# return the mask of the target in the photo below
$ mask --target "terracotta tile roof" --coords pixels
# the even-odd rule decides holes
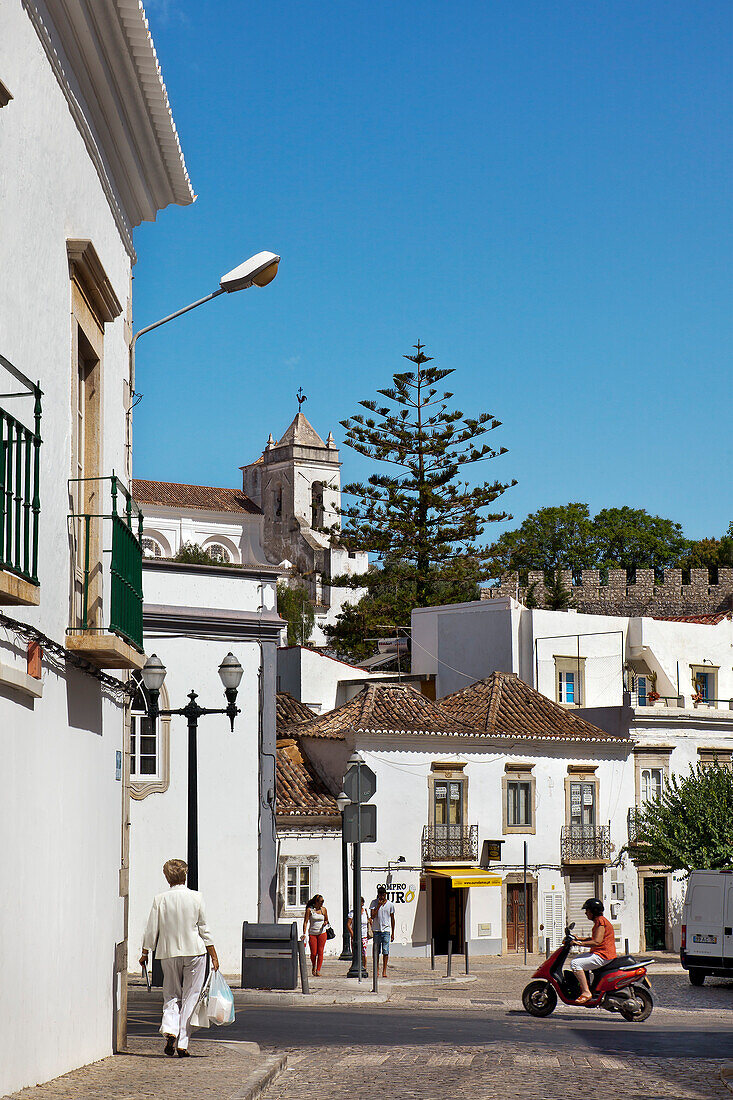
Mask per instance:
[[[138,504],[150,504],[170,507],[189,508],[223,512],[235,512],[251,514],[261,514],[261,510],[240,490],[227,488],[171,483],[134,479],[132,483],[133,497]]]
[[[314,715],[313,711],[303,703],[287,692],[278,692],[276,696],[276,718],[278,735],[288,727],[313,719]]]
[[[276,752],[276,811],[278,815],[296,816],[305,818],[310,816],[333,817],[335,825],[340,822],[340,813],[334,796],[328,789],[295,739],[289,738],[278,741]]]
[[[665,616],[652,616],[656,621],[665,621],[711,625],[715,625],[726,619],[731,619],[733,616],[733,612],[729,610],[715,613],[705,613],[685,615]]]
[[[303,736],[344,740],[348,733],[390,734],[413,733],[472,736],[476,732],[442,709],[411,686],[390,684],[368,684],[352,699],[345,704],[298,727],[298,735]]]
[[[516,674],[495,672],[488,677],[441,699],[438,705],[448,714],[486,735],[501,738],[542,740],[553,739],[565,740],[618,741],[626,739],[609,734],[525,684]]]

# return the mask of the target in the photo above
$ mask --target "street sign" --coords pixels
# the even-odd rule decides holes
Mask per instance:
[[[377,806],[372,804],[359,806],[353,803],[345,807],[343,815],[343,835],[346,843],[369,843],[376,842],[377,836]],[[357,813],[359,820],[360,828],[357,834]]]
[[[363,763],[362,765],[352,765],[346,773],[344,780],[343,789],[352,804],[358,801],[362,803],[368,802],[376,792],[376,776],[372,769]],[[357,793],[357,784],[360,788]],[[356,797],[358,792],[361,798]],[[360,771],[360,778],[357,776]]]

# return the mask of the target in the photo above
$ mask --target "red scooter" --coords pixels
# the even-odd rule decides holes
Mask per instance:
[[[589,973],[591,999],[579,1007],[591,1008],[598,1007],[614,1012],[619,1012],[626,1021],[643,1022],[651,1015],[654,1005],[650,983],[646,975],[646,968],[654,959],[636,959],[632,956],[619,956]],[[556,1008],[558,997],[566,1004],[574,1004],[581,991],[577,976],[571,969],[562,970],[575,941],[572,932],[574,922],[566,928],[562,945],[540,966],[522,993],[523,1006],[528,1013],[536,1017],[548,1017]]]

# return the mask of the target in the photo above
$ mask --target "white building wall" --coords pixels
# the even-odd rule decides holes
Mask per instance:
[[[0,1095],[43,1081],[112,1052],[115,945],[123,940],[123,904],[120,894],[122,784],[116,781],[116,752],[123,749],[122,702],[95,680],[47,654],[43,664],[43,696],[37,700],[0,684],[0,728],[3,734],[3,798],[0,807],[0,878],[4,887],[0,912],[0,962],[6,995],[0,1004]],[[0,236],[0,267],[13,275],[0,281],[0,352],[43,388],[39,554],[40,606],[3,609],[62,644],[68,623],[69,593],[68,486],[70,471],[71,339],[71,291],[66,245],[68,238],[91,239],[124,311],[105,328],[102,472],[124,474],[124,381],[127,375],[124,309],[130,287],[130,262],[76,125],[22,3],[5,3],[0,8],[0,40],[4,45],[2,79],[14,97],[0,118],[0,204],[3,226]],[[14,645],[13,633],[0,629],[0,661],[25,671],[25,652]],[[12,411],[29,423],[32,401],[14,401]]]
[[[315,714],[325,713],[346,702],[357,694],[367,682],[379,679],[378,675],[305,647],[281,647],[278,651],[278,690],[288,692],[311,708]]]
[[[278,855],[280,869],[287,857],[298,857],[309,861],[311,868],[311,897],[317,893],[323,894],[330,923],[336,933],[335,938],[326,942],[325,955],[338,956],[342,948],[342,898],[341,837],[340,832],[312,827],[279,826],[278,831],[279,850]],[[302,937],[304,912],[304,907],[289,908],[286,904],[282,870],[279,874],[278,903],[279,922],[288,924],[295,920],[298,925],[298,934]]]

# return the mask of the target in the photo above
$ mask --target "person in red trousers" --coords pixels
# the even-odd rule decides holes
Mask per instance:
[[[305,912],[303,930],[303,940],[309,943],[313,976],[320,976],[329,923],[327,910],[324,904],[324,897],[318,893],[308,901]]]

